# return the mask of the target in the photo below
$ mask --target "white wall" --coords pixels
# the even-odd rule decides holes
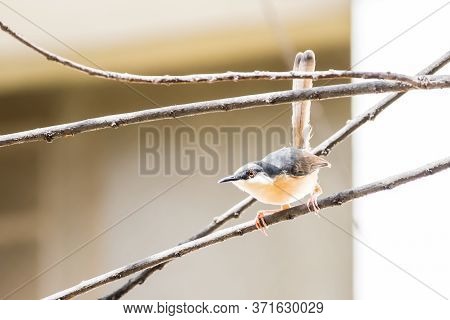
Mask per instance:
[[[441,299],[429,286],[446,297],[450,297],[450,237],[449,233],[450,211],[448,203],[450,171],[411,183],[394,190],[384,192],[356,201],[354,205],[354,235],[384,256],[411,274],[407,274],[355,240],[354,245],[354,298],[399,299],[409,298]],[[352,63],[355,70],[376,70],[414,74],[449,50],[450,5],[441,0],[415,1],[358,1],[352,3]],[[417,167],[450,155],[450,149],[450,101],[448,89],[408,93],[371,123],[356,133],[353,138],[354,165],[353,169],[354,185],[360,185]],[[381,99],[380,95],[353,98],[353,116],[359,114]],[[395,37],[443,5],[443,8],[401,36]],[[361,63],[356,63],[393,39],[393,41]],[[450,74],[450,68],[446,67],[440,73]]]
[[[172,37],[177,40],[182,35],[194,33],[204,34],[206,30],[218,30],[238,26],[265,24],[264,7],[264,1],[260,0],[217,0],[213,2],[206,0],[179,1],[175,0],[135,0],[128,4],[121,1],[99,0],[94,1],[84,0],[69,2],[46,0],[34,1],[20,0],[4,0],[0,5],[0,14],[2,21],[27,38],[47,48],[51,46],[60,50],[66,50],[63,46],[59,47],[53,39],[24,18],[31,19],[35,24],[76,48],[102,48],[113,45],[121,46],[125,42],[136,39],[141,42],[143,38],[150,43],[163,37]],[[270,2],[267,7],[276,11],[272,14],[283,18],[285,24],[295,19],[307,20],[330,11],[338,12],[342,8],[347,8],[348,0],[321,0],[285,1],[265,0]],[[23,53],[22,45],[11,46],[8,37],[0,36],[0,56]]]

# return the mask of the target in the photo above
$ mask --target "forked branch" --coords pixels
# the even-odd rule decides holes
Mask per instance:
[[[382,100],[374,106],[353,120],[347,122],[347,124],[313,150],[316,155],[327,155],[338,143],[346,138],[358,128],[368,121],[374,119],[376,115],[384,110],[395,101],[403,95],[403,93],[396,93]],[[222,224],[233,217],[237,217],[247,208],[256,201],[254,198],[248,197],[222,215],[216,218],[211,222],[210,226],[189,240],[195,240],[200,235],[204,236],[215,230],[218,226],[215,224],[219,222]],[[119,299],[137,285],[145,282],[148,277],[158,270],[162,269],[166,263],[145,270],[109,294],[101,299]],[[450,59],[450,51],[431,64],[421,71],[418,75],[428,74],[432,74],[436,72],[446,64]]]
[[[77,285],[47,297],[46,299],[69,299],[111,282],[115,281],[144,269],[154,267],[167,262],[181,257],[187,254],[234,237],[242,236],[250,232],[257,230],[254,221],[252,220],[241,224],[221,230],[206,236],[166,250],[114,270],[91,279],[84,281]],[[414,170],[410,171],[359,187],[336,193],[319,201],[319,206],[323,209],[342,205],[347,202],[379,191],[390,190],[404,184],[442,171],[450,167],[450,157],[429,164]],[[296,218],[309,212],[307,205],[303,204],[286,210],[280,211],[275,214],[265,216],[266,223],[270,225]]]

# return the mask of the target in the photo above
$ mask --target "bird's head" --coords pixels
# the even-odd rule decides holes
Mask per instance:
[[[251,162],[247,164],[238,169],[233,175],[221,179],[217,183],[233,182],[246,180],[246,181],[250,180],[255,179],[255,178],[265,174],[264,170],[262,166],[256,162]]]

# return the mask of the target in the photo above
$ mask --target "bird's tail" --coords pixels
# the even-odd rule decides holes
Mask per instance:
[[[308,150],[310,149],[310,138],[312,129],[310,125],[310,113],[311,101],[294,102],[292,104],[292,113],[293,145],[294,147]],[[315,57],[314,52],[310,50],[306,50],[304,53],[300,52],[296,55],[293,71],[311,72],[315,70]],[[293,79],[293,89],[305,89],[312,88],[312,79]]]

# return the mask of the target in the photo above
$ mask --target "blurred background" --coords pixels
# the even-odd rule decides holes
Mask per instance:
[[[34,299],[43,297],[87,279],[170,247],[194,234],[246,195],[230,185],[218,185],[215,181],[231,172],[226,166],[220,166],[214,175],[140,174],[139,128],[220,127],[290,127],[290,104],[242,111],[205,115],[83,134],[49,143],[30,143],[0,149],[0,297],[11,299]],[[132,5],[117,1],[35,2],[18,1],[0,1],[0,19],[27,39],[55,53],[83,64],[113,71],[153,75],[265,70],[279,71],[291,69],[295,52],[311,49],[316,53],[317,70],[351,69],[415,73],[448,50],[444,40],[427,36],[430,30],[449,26],[449,10],[439,1],[411,4],[400,0],[385,20],[387,2],[334,0],[310,1],[253,0],[249,1],[133,1]],[[428,199],[445,195],[449,174],[444,172],[431,186],[430,179],[414,183],[427,187],[414,193],[425,208],[389,207],[401,196],[394,192],[358,201],[353,212],[350,204],[324,211],[325,219],[310,215],[272,227],[268,239],[257,232],[194,253],[170,264],[127,295],[128,299],[332,299],[421,297],[440,298],[437,294],[418,281],[414,276],[441,293],[450,294],[448,246],[449,239],[442,216],[442,207],[436,204],[435,217],[426,224],[423,216],[433,205]],[[0,134],[4,134],[105,115],[198,101],[288,89],[292,86],[290,81],[269,81],[163,86],[127,84],[94,78],[48,61],[2,32],[0,38]],[[385,159],[415,159],[419,166],[449,153],[448,145],[438,141],[450,134],[447,126],[432,121],[445,118],[449,100],[443,92],[416,92],[388,131],[389,111],[352,141],[347,140],[334,149],[328,158],[334,168],[321,171],[320,178],[325,195],[414,167],[415,163],[397,162]],[[325,139],[352,117],[351,98],[312,103],[313,146]],[[416,101],[433,109],[433,116],[424,124],[421,108],[410,122],[412,128],[399,133],[398,124]],[[421,158],[405,141],[418,142],[426,150],[431,149],[429,134],[440,147]],[[124,283],[125,279],[80,296],[84,299],[98,298]],[[240,166],[244,141],[236,139],[233,147],[234,169]],[[382,97],[376,96],[370,100],[354,100],[353,113],[358,114]],[[253,219],[257,210],[268,207],[257,203],[231,224]],[[215,146],[223,159],[229,158],[227,147]],[[390,215],[400,214],[397,219],[391,224]],[[392,134],[400,134],[400,141],[392,140]],[[414,275],[409,276],[400,270],[399,266]],[[281,141],[273,150],[290,142]],[[402,189],[406,197],[414,191]],[[404,4],[414,8],[405,13]],[[435,103],[427,103],[431,93]],[[424,22],[417,23],[434,11]],[[322,81],[315,85],[335,83]]]

